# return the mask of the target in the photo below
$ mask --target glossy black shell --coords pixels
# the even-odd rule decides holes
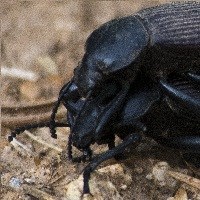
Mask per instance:
[[[167,75],[174,71],[182,72],[194,70],[198,71],[200,63],[200,3],[196,2],[191,2],[187,3],[177,3],[167,4],[142,10],[134,15],[112,20],[102,25],[91,34],[87,40],[85,47],[85,54],[80,65],[76,69],[74,73],[74,80],[80,91],[85,94],[98,84],[104,81],[105,77],[117,71],[126,69],[127,67],[131,68],[133,77],[136,76],[138,69],[143,70],[154,78],[163,75]]]
[[[149,54],[150,67],[149,69],[150,73],[163,74],[169,74],[170,72],[177,71],[180,73],[182,71],[199,70],[200,60],[200,3],[194,2],[187,3],[181,3],[167,4],[160,6],[143,10],[137,13],[143,22],[150,35],[150,48],[148,52]]]

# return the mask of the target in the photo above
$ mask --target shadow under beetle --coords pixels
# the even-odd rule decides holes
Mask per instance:
[[[89,37],[86,42],[85,51],[82,61],[74,71],[74,75],[70,82],[63,86],[60,92],[58,100],[52,112],[51,121],[45,124],[50,127],[51,137],[57,138],[56,134],[55,127],[62,126],[69,126],[71,131],[68,144],[68,155],[71,160],[79,162],[90,160],[83,173],[84,181],[83,193],[90,193],[88,184],[91,172],[102,162],[113,157],[118,158],[129,145],[137,145],[141,141],[142,133],[153,138],[159,143],[163,145],[181,150],[198,157],[200,154],[200,3],[196,2],[189,2],[187,3],[179,3],[167,4],[142,10],[134,15],[112,20],[104,24],[94,31]],[[58,108],[61,101],[68,110],[67,118],[68,124],[63,124],[55,122],[55,116]],[[90,147],[93,143],[102,144],[108,144],[109,150],[102,154],[92,157],[92,151]],[[72,146],[74,146],[84,153],[82,156],[75,158],[72,155]],[[22,131],[28,127],[24,127],[13,131],[9,137],[10,142],[20,131]],[[122,143],[115,147],[115,136],[117,135],[122,139]],[[31,125],[27,128],[33,128],[38,125]],[[164,131],[168,136],[163,136]],[[200,166],[200,161],[195,163]]]

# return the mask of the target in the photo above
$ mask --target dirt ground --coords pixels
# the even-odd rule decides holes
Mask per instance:
[[[1,111],[2,115],[0,149],[0,200],[12,200],[21,199],[26,200],[55,199],[60,200],[81,199],[82,180],[80,175],[87,163],[73,163],[68,160],[66,154],[66,148],[69,132],[69,128],[57,128],[58,140],[51,138],[48,128],[34,129],[27,133],[20,134],[14,143],[8,143],[7,137],[13,128],[20,124],[37,121],[44,118],[47,102],[54,102],[63,84],[69,81],[73,74],[73,70],[81,59],[84,51],[84,42],[91,32],[101,24],[113,18],[132,14],[143,8],[169,2],[165,0],[156,1],[96,1],[92,3],[88,1],[53,1],[37,3],[26,1],[21,1],[17,3],[10,1],[1,2],[2,32],[1,46],[2,72],[2,107]],[[145,138],[136,149],[129,149],[125,155],[125,159],[118,161],[112,159],[100,165],[92,177],[91,186],[93,195],[82,198],[90,199],[159,200],[184,200],[189,199],[200,200],[200,190],[184,182],[188,177],[174,179],[169,175],[169,171],[176,172],[196,178],[189,181],[200,185],[200,171],[196,171],[184,162],[179,152],[161,147],[152,140]],[[94,145],[92,148],[96,154],[105,151],[108,147]],[[31,140],[28,134],[38,137]],[[35,112],[33,119],[28,117]],[[43,145],[37,142],[43,140]],[[80,154],[75,149],[74,154]],[[66,112],[64,109],[64,117]]]

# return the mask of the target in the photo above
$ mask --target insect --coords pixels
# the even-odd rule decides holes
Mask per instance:
[[[112,157],[116,157],[123,152],[129,144],[137,145],[141,140],[143,131],[161,144],[200,155],[200,56],[200,3],[195,2],[179,3],[167,4],[142,10],[134,15],[112,20],[104,24],[94,31],[89,37],[86,42],[85,53],[81,62],[74,70],[74,75],[70,82],[62,87],[57,103],[54,108],[52,113],[51,120],[48,124],[52,137],[56,138],[56,134],[55,127],[60,125],[55,122],[55,116],[60,103],[62,102],[68,110],[68,125],[71,130],[68,146],[68,152],[69,158],[75,161],[82,161],[91,160],[83,172],[84,182],[83,193],[90,193],[88,182],[92,171],[102,162]],[[92,158],[92,153],[90,146],[95,142],[99,144],[103,143],[108,144],[109,150],[101,155]],[[72,146],[74,146],[83,152],[83,156],[73,159],[72,154]],[[177,132],[177,135],[166,137],[162,136],[162,131]],[[114,140],[116,134],[123,140],[121,144],[115,147]],[[10,141],[20,130],[19,128],[18,132],[13,132],[9,138]],[[179,121],[173,124],[173,119]],[[189,133],[192,129],[194,134]]]

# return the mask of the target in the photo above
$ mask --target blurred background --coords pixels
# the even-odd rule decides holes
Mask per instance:
[[[17,3],[12,3],[12,1],[1,1],[0,5],[2,10],[1,16],[2,22],[1,56],[2,62],[1,70],[2,78],[2,98],[3,104],[28,103],[46,99],[50,99],[57,95],[62,84],[67,82],[72,75],[74,67],[76,67],[82,56],[84,51],[84,44],[87,38],[93,30],[101,24],[116,17],[134,14],[134,13],[143,8],[158,5],[162,3],[171,2],[166,0],[136,0],[134,1],[66,1],[45,1],[47,2],[20,1]]]

